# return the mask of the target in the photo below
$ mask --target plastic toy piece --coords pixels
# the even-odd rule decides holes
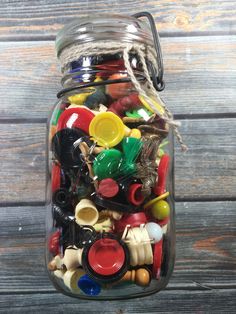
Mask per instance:
[[[66,267],[67,270],[72,270],[77,268],[82,265],[81,264],[82,249],[78,249],[75,247],[70,247],[66,248],[66,249],[64,253],[63,262],[63,263]]]
[[[48,264],[48,269],[52,271],[62,269],[63,267],[63,262],[62,258],[58,255],[56,255]]]
[[[58,206],[61,208],[68,208],[70,206],[71,200],[71,196],[70,192],[66,189],[65,188],[61,188],[57,190],[53,193],[53,202]]]
[[[142,227],[134,227],[136,228],[132,228],[125,230],[122,236],[129,249],[130,253],[130,262],[131,266],[135,266],[147,264],[152,264],[153,260],[153,257],[151,245],[151,241],[148,234],[146,229]]]
[[[101,152],[101,153],[97,155],[93,163],[93,168],[94,174],[98,177],[98,181],[106,178],[114,178],[118,176],[119,176],[121,163],[123,159],[123,155],[122,154],[119,150],[115,149],[108,149],[110,150],[105,150]]]
[[[110,218],[99,218],[98,222],[92,227],[98,232],[111,232],[113,227],[113,223]]]
[[[76,293],[80,293],[81,290],[80,289],[78,285],[78,283],[80,279],[85,273],[83,269],[77,269],[75,270],[70,270],[66,271],[63,277],[64,284],[73,292]]]
[[[72,104],[81,105],[79,106],[83,105],[87,98],[95,92],[93,90],[92,92],[84,93],[76,94],[69,97],[68,98],[69,102]]]
[[[106,147],[111,147],[115,146],[122,140],[125,135],[125,126],[122,121],[118,116],[111,112],[101,112],[94,117],[90,124],[89,128],[89,132],[90,136],[92,136],[97,143],[98,145]]]
[[[119,186],[116,181],[111,178],[107,178],[100,181],[98,186],[98,190],[97,192],[101,194],[102,197],[111,198],[115,196],[119,191]]]
[[[129,253],[128,249],[126,245],[123,241],[119,240],[111,234],[107,233],[102,235],[102,237],[94,241],[90,246],[86,246],[83,251],[82,258],[82,263],[85,270],[89,276],[96,281],[103,283],[111,283],[120,280],[126,272],[129,264]]]
[[[77,167],[81,166],[82,162],[81,158],[80,157],[80,150],[79,150],[74,147],[74,143],[79,139],[86,136],[86,135],[82,130],[78,129],[76,129],[64,128],[56,133],[52,139],[52,150],[54,154],[56,159],[60,162],[61,166],[61,167],[68,168],[73,167]]]
[[[82,199],[77,205],[75,211],[75,215],[76,223],[80,225],[93,225],[98,221],[99,215],[96,207],[92,201],[88,199]]]
[[[59,254],[60,252],[60,247],[59,242],[61,234],[60,230],[58,230],[54,232],[49,238],[49,245],[48,243],[50,253],[51,253],[55,256]]]
[[[170,156],[166,154],[165,154],[161,157],[160,162],[158,168],[158,180],[156,185],[154,188],[154,193],[159,196],[160,195],[164,194],[166,190],[166,180],[168,172],[170,159]]]
[[[100,294],[101,290],[101,285],[96,282],[90,278],[86,273],[85,275],[81,276],[79,280],[78,281],[78,287],[87,295],[92,296],[96,296]]]
[[[59,189],[61,184],[61,170],[60,166],[54,163],[53,162],[51,173],[51,180],[52,184],[51,182],[52,193]]]
[[[111,218],[118,221],[119,220],[122,218],[123,214],[113,210],[103,210],[101,211],[100,211],[99,215],[99,219],[105,217]]]
[[[139,95],[139,98],[144,107],[150,111],[150,112],[154,113],[154,111],[151,106],[150,104],[155,107],[155,113],[159,114],[158,115],[158,116],[163,117],[165,116],[165,109],[158,103],[154,100],[149,97],[144,97],[143,95]]]
[[[169,192],[167,192],[163,194],[149,201],[149,202],[144,205],[144,209],[148,209],[149,208],[157,202],[157,201],[165,199],[169,196]]]
[[[89,110],[85,108],[79,107],[74,107],[76,108],[71,108],[64,111],[61,115],[58,121],[57,128],[58,131],[65,128],[78,128],[85,132],[87,135],[89,132],[89,127],[90,123],[94,117],[94,114]]]
[[[125,116],[125,112],[135,108],[139,108],[142,103],[141,102],[139,97],[137,93],[133,93],[128,96],[121,98],[114,102],[110,105],[108,111],[110,111],[121,117]]]
[[[137,207],[132,205],[133,204],[127,204],[121,203],[117,201],[113,201],[112,199],[106,199],[101,197],[101,196],[94,193],[90,196],[93,198],[94,203],[98,204],[97,205],[102,207],[106,209],[107,208],[124,213],[128,213],[137,211]]]
[[[154,243],[155,243],[159,242],[162,238],[163,234],[162,228],[156,223],[152,222],[148,222],[145,226],[146,229],[148,233],[150,239],[154,241]]]
[[[159,279],[160,277],[161,272],[162,256],[162,250],[163,240],[157,242],[154,246],[153,262],[152,273],[154,278]]]
[[[138,227],[142,224],[148,223],[147,222],[147,218],[144,212],[140,212],[136,213],[123,215],[123,217],[119,220],[114,222],[115,230],[118,233],[120,233],[124,231],[126,227],[127,226],[134,227]]]
[[[89,95],[84,103],[85,106],[91,109],[96,109],[100,104],[107,105],[107,97],[104,92],[99,89],[97,89],[93,94]]]
[[[122,167],[123,171],[127,174],[126,175],[134,173],[136,171],[136,167],[135,162],[138,156],[141,151],[143,145],[142,141],[136,138],[132,137],[125,137],[122,142],[121,144],[124,155],[124,161]]]
[[[132,184],[129,186],[128,195],[128,199],[133,205],[138,206],[142,204],[144,200],[144,198],[141,192],[142,188],[142,184],[134,183],[136,184]]]
[[[61,226],[68,226],[72,221],[69,216],[65,213],[64,212],[58,205],[57,207],[54,203],[53,208],[53,217],[58,225]]]
[[[125,275],[124,276],[120,281],[120,282],[124,282],[129,281],[133,282],[138,285],[143,287],[148,286],[149,286],[151,278],[150,273],[146,268],[139,268],[136,270],[127,271]]]
[[[160,200],[153,204],[151,208],[151,212],[153,216],[154,217],[159,220],[162,220],[168,217],[169,217],[170,213],[170,208],[169,204],[165,201],[164,200]]]
[[[125,83],[119,83],[108,85],[106,87],[106,93],[112,97],[113,99],[117,99],[128,95],[129,94],[131,89],[132,89],[132,83],[128,82],[123,82]],[[125,78],[127,78],[127,74],[117,73],[110,76],[109,76],[108,80],[115,80]]]

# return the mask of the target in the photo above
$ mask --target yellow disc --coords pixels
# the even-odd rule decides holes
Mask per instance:
[[[153,104],[157,111],[158,115],[163,116],[165,115],[165,109],[158,103],[154,100],[152,98],[148,97],[147,98],[141,95],[138,96],[144,107],[153,113],[154,113],[154,111],[150,106],[148,102],[151,102]]]
[[[121,119],[115,114],[111,112],[102,112],[95,116],[92,120],[89,127],[89,133],[95,140],[99,146],[110,147],[116,146],[123,138],[125,134],[125,127]]]
[[[167,192],[161,195],[156,198],[153,199],[144,205],[144,209],[146,209],[150,207],[158,201],[166,198],[169,196],[169,192]]]

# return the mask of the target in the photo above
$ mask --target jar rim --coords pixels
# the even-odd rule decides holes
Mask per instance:
[[[57,56],[59,56],[63,49],[74,43],[81,44],[98,41],[119,41],[129,43],[139,43],[153,46],[152,32],[148,24],[144,21],[134,17],[126,15],[114,14],[97,14],[89,16],[78,18],[63,27],[58,33],[56,37],[56,44]]]

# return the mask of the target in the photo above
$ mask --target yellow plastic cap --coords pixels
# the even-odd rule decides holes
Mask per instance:
[[[89,133],[92,138],[96,141],[99,146],[109,147],[113,147],[117,145],[123,138],[125,135],[125,126],[120,118],[115,114],[111,112],[102,112],[95,116],[92,120],[89,127]]]

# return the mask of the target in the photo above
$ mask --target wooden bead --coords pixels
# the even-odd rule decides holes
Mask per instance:
[[[136,270],[135,279],[136,284],[142,286],[148,286],[150,282],[150,274],[148,270],[144,268],[139,268],[141,269]]]
[[[140,268],[136,270],[127,271],[126,273],[121,280],[122,282],[129,281],[135,282],[137,285],[142,286],[148,286],[150,282],[150,274],[148,270],[144,268]]]

